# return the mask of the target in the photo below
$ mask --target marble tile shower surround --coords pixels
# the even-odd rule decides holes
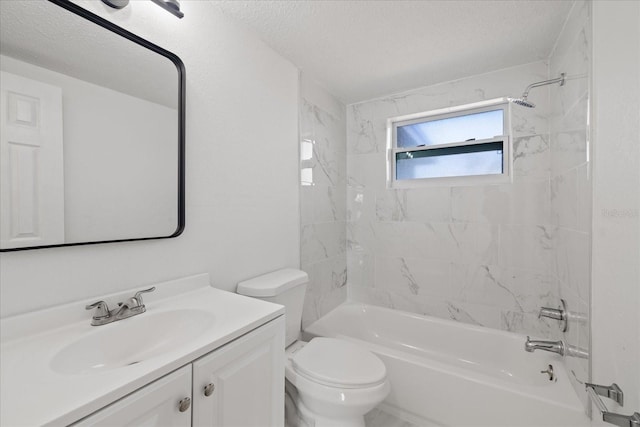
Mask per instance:
[[[589,320],[591,269],[590,249],[591,243],[592,186],[590,164],[588,160],[588,121],[590,94],[589,85],[591,62],[590,3],[582,1],[575,2],[549,63],[550,75],[556,75],[561,71],[567,73],[567,83],[559,91],[550,91],[550,119],[551,185],[551,222],[557,230],[553,263],[560,297],[566,301],[570,311],[578,314],[563,337],[566,343],[588,350],[590,346],[590,327]],[[590,380],[588,359],[566,358],[567,367],[573,374],[571,378],[574,388],[586,407],[588,403],[588,398],[581,383]]]
[[[303,328],[346,300],[347,292],[346,237],[346,131],[344,107],[336,102],[338,111],[330,111],[313,100],[313,91],[305,93],[303,85],[303,95],[300,112],[300,126],[301,144],[312,144],[311,158],[301,158],[301,169],[312,169],[313,185],[301,185],[301,268],[308,273],[310,279],[306,295],[303,313]],[[315,92],[322,90],[316,87]]]
[[[538,105],[534,110],[512,105],[511,114],[513,134],[513,184],[403,189],[387,189],[385,176],[386,120],[391,117],[507,96],[519,96],[529,83],[548,79],[549,62],[541,61],[347,106],[347,254],[349,299],[547,338],[560,338],[556,322],[536,318],[540,306],[556,306],[559,299],[556,247],[561,225],[552,218],[559,213],[552,208],[552,165],[561,159],[552,159],[549,123],[549,91],[544,88],[531,92],[530,99]]]

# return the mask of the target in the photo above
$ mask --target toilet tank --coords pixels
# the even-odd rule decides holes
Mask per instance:
[[[238,283],[237,290],[238,294],[261,299],[285,306],[286,338],[286,347],[298,340],[301,329],[301,322],[306,286],[308,282],[308,275],[304,271],[293,269],[283,269],[269,273]]]

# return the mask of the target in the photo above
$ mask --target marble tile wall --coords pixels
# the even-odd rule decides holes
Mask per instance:
[[[549,61],[550,76],[555,77],[562,72],[566,73],[566,82],[563,87],[550,87],[550,121],[551,187],[551,223],[557,230],[553,264],[555,276],[559,286],[559,294],[567,303],[569,311],[576,314],[563,338],[566,343],[588,350],[590,346],[589,312],[590,302],[592,186],[589,156],[589,139],[588,120],[590,96],[589,85],[591,63],[590,2],[578,1],[574,5]],[[567,358],[566,362],[572,374],[571,379],[576,390],[586,407],[587,397],[581,382],[590,380],[588,359]]]
[[[556,306],[559,298],[558,280],[553,268],[556,261],[555,242],[560,226],[552,217],[560,213],[552,209],[551,178],[552,164],[549,134],[549,90],[532,91],[530,99],[538,105],[536,109],[511,106],[513,135],[514,181],[508,184],[388,190],[385,180],[386,119],[391,117],[507,96],[519,96],[528,84],[548,78],[549,63],[541,61],[347,106],[347,254],[349,299],[547,338],[560,337],[555,321],[538,320],[537,313],[541,306]]]
[[[307,290],[302,322],[305,327],[347,299],[346,236],[346,140],[345,107],[320,87],[311,81],[303,74],[301,80],[300,125],[301,213],[301,268],[308,273],[310,280]]]

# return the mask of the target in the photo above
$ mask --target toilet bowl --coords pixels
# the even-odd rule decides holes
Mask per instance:
[[[380,403],[388,395],[390,388],[384,364],[373,354],[350,342],[331,338],[315,338],[308,343],[297,341],[286,350],[285,376],[288,383],[296,388],[298,398],[294,400],[303,419],[313,419],[316,427],[333,426],[364,426],[364,415]]]
[[[285,269],[254,278],[238,284],[237,293],[244,295],[259,298],[285,306],[286,325],[286,358],[285,362],[286,392],[286,405],[295,405],[295,408],[286,407],[287,427],[363,427],[365,414],[384,400],[389,393],[390,387],[386,374],[386,368],[382,361],[372,353],[354,343],[334,338],[317,337],[307,342],[299,341],[302,307],[308,276],[301,270]]]

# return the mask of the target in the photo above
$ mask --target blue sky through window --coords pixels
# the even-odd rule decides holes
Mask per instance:
[[[448,143],[465,141],[473,138],[477,140],[490,138],[503,134],[504,111],[501,109],[489,111],[412,124],[397,126],[396,144],[398,148],[409,148],[423,145],[428,146]]]

